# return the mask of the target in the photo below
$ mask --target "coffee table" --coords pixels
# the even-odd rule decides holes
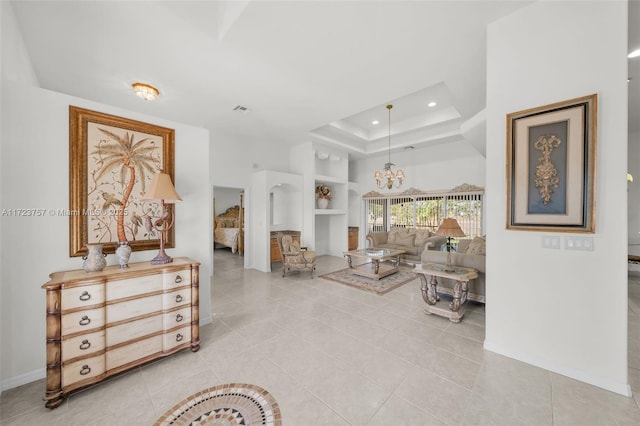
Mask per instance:
[[[478,271],[472,268],[431,263],[418,265],[411,271],[418,275],[421,281],[421,286],[422,296],[427,305],[424,311],[428,314],[434,314],[446,317],[451,321],[458,324],[464,315],[465,311],[464,307],[467,301],[467,297],[469,286],[469,281],[478,277]],[[453,299],[449,304],[449,310],[438,305],[440,298],[437,292],[437,277],[448,278],[456,281],[453,290]],[[427,281],[427,276],[432,277]]]
[[[347,260],[352,273],[353,274],[378,280],[382,278],[397,272],[400,261],[400,256],[406,252],[403,250],[399,250],[383,248],[379,248],[369,247],[371,248],[353,250],[343,253]],[[369,259],[370,262],[354,266],[352,262],[352,257]],[[382,260],[392,260],[395,259],[392,263],[379,262]]]

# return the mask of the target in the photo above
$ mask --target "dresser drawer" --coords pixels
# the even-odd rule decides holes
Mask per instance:
[[[167,333],[163,335],[163,350],[167,351],[180,345],[182,345],[188,342],[190,343],[191,337],[191,330],[190,326],[188,326]]]
[[[64,336],[93,329],[104,326],[104,308],[96,308],[62,315],[61,322],[61,335]]]
[[[191,287],[185,287],[178,290],[163,294],[163,310],[171,309],[178,306],[185,305],[190,305],[191,299]]]
[[[173,289],[181,286],[190,285],[191,283],[191,269],[182,270],[173,272],[168,272],[163,274],[163,287],[165,290],[169,289]]]
[[[104,303],[105,299],[104,284],[94,284],[96,285],[91,285],[62,289],[61,292],[61,302],[63,311],[81,307],[89,306]]]
[[[110,347],[121,343],[140,338],[155,332],[159,332],[163,330],[163,316],[159,314],[155,316],[125,323],[112,327],[107,327],[106,336],[107,346]]]
[[[77,336],[72,338],[62,340],[62,360],[69,360],[80,356],[84,356],[89,354],[103,350],[105,347],[105,330],[101,330],[96,332]]]
[[[162,310],[162,294],[158,294],[156,295],[110,304],[106,306],[107,317],[110,324],[143,315]]]
[[[163,335],[158,335],[112,350],[108,350],[106,353],[106,361],[108,370],[125,365],[162,351],[163,339]]]
[[[176,310],[171,312],[167,312],[163,314],[163,329],[166,330],[185,324],[191,324],[191,307],[189,306],[184,308]]]
[[[140,277],[109,282],[106,288],[107,300],[112,301],[145,294],[157,291],[161,291],[163,287],[162,277],[159,275],[150,275]]]
[[[105,355],[101,353],[101,355],[81,360],[62,366],[62,388],[69,386],[77,382],[91,378],[105,373]]]

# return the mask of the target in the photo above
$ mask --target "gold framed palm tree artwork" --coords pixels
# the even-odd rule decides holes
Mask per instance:
[[[102,244],[104,253],[113,253],[120,242],[128,242],[133,251],[159,249],[159,236],[152,226],[153,219],[162,215],[160,203],[156,200],[145,200],[143,196],[154,175],[160,172],[169,174],[175,186],[174,169],[174,129],[167,128],[81,108],[69,106],[70,137],[70,256],[84,256],[87,252],[87,244]],[[166,248],[174,247],[174,227],[169,231],[165,244]]]

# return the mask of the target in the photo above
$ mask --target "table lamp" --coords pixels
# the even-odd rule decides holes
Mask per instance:
[[[446,271],[453,271],[454,269],[452,265],[451,258],[451,237],[461,237],[465,236],[456,219],[451,218],[444,219],[435,233],[436,235],[441,236],[447,237],[447,249],[448,253],[447,258],[447,267]]]
[[[164,264],[172,262],[174,260],[164,252],[164,247],[166,236],[166,232],[172,228],[174,224],[174,217],[170,207],[166,204],[172,204],[178,201],[183,201],[177,193],[172,183],[169,175],[164,173],[159,173],[154,176],[149,189],[142,198],[146,200],[160,200],[161,206],[161,216],[152,222],[152,228],[159,233],[160,245],[160,250],[156,257],[150,261],[151,264]]]

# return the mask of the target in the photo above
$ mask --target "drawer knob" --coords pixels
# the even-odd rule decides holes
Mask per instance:
[[[83,316],[79,322],[79,325],[83,326],[86,325],[90,324],[91,320],[86,316],[87,315]]]
[[[79,347],[81,350],[85,350],[89,348],[90,348],[91,344],[90,343],[86,338],[85,340],[83,340]]]
[[[184,336],[182,334],[178,333],[176,336],[176,341],[179,342],[183,340]]]
[[[83,365],[80,372],[81,375],[86,375],[90,373],[91,372],[91,368],[87,365]]]
[[[178,303],[182,301],[183,299],[184,298],[180,295],[177,295],[175,299],[176,301],[176,303]]]
[[[87,301],[91,299],[91,295],[86,291],[82,291],[84,292],[79,296],[79,300],[83,301]]]
[[[183,320],[183,316],[182,315],[178,313],[176,316],[176,322],[181,322]]]
[[[182,278],[180,275],[177,275],[175,279],[175,283],[181,283],[183,279]]]

